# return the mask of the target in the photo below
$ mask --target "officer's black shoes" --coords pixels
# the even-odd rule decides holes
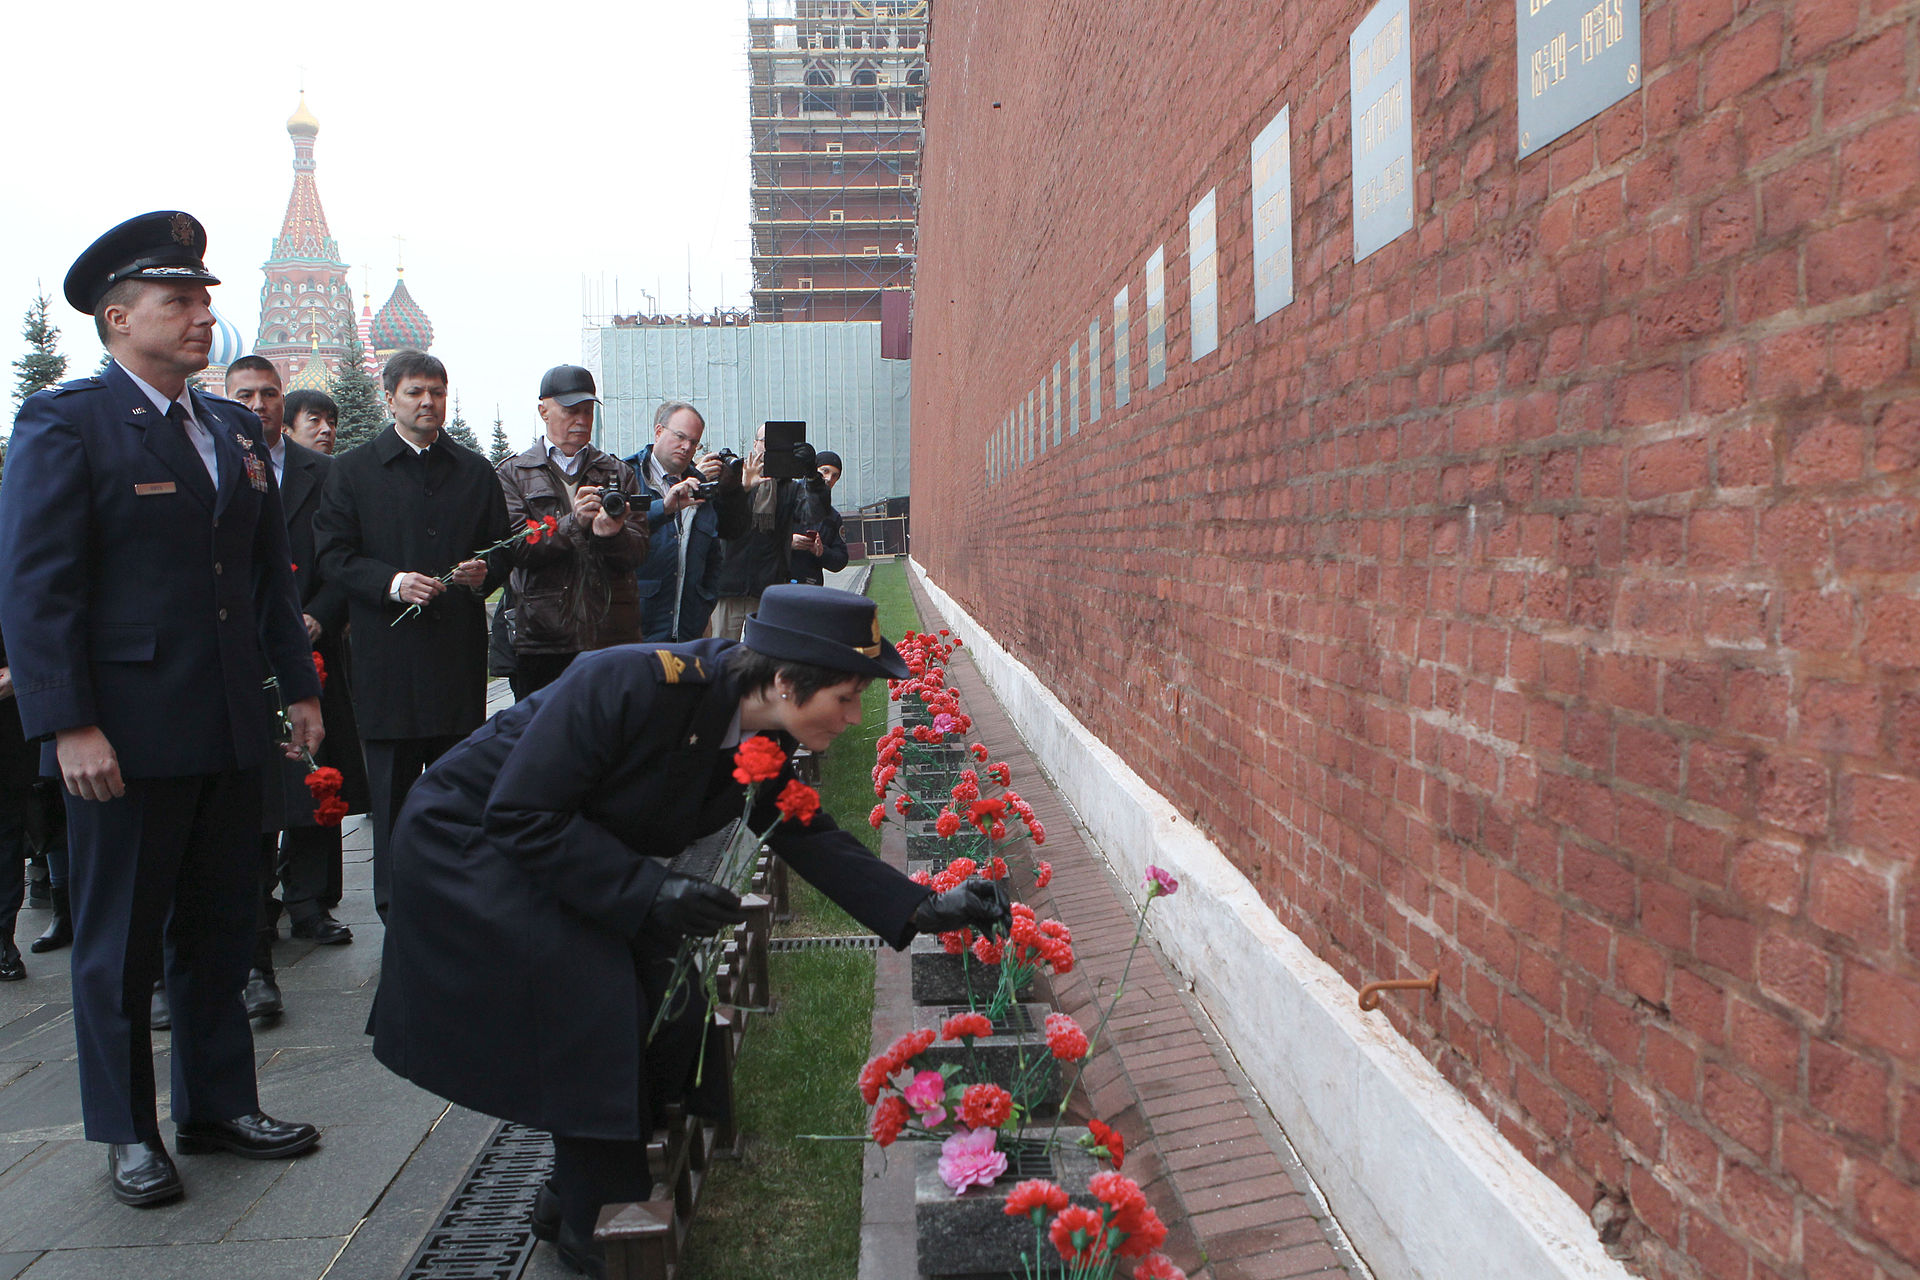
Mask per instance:
[[[73,933],[67,888],[63,885],[50,888],[54,916],[44,932],[30,944],[30,950],[37,954],[64,948],[73,942]]]
[[[183,1154],[225,1152],[255,1159],[275,1159],[299,1155],[313,1148],[319,1141],[319,1132],[312,1124],[280,1122],[258,1111],[232,1120],[182,1123],[177,1126],[176,1149]]]
[[[258,1019],[277,1016],[284,1012],[284,1000],[271,972],[252,968],[243,995],[243,1001],[248,1019]]]
[[[583,1241],[563,1219],[558,1227],[555,1243],[558,1256],[569,1268],[594,1280],[606,1280],[606,1265],[604,1246],[590,1237]]]
[[[558,1238],[562,1214],[560,1203],[549,1182],[543,1181],[537,1192],[530,1216],[530,1229],[536,1239],[552,1242]]]
[[[150,1010],[150,1029],[155,1030],[168,1030],[171,1026],[170,1007],[164,985],[156,983],[152,994]]]
[[[179,1198],[185,1189],[162,1140],[155,1136],[141,1143],[108,1145],[109,1169],[113,1196],[121,1202],[136,1207],[156,1205]]]
[[[323,912],[313,917],[294,921],[290,928],[290,937],[297,939],[308,939],[319,945],[344,945],[352,942],[353,936],[351,929],[335,920],[327,913]]]
[[[26,979],[27,973],[20,952],[12,939],[8,938],[0,946],[0,982],[11,982]]]

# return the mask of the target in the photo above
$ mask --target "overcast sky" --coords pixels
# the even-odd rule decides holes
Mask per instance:
[[[101,232],[137,212],[188,209],[208,227],[215,305],[251,341],[257,330],[263,264],[282,221],[293,176],[286,124],[304,79],[308,106],[318,120],[317,183],[331,230],[349,264],[357,309],[367,279],[376,309],[393,287],[396,252],[403,252],[408,286],[429,317],[466,417],[485,444],[497,401],[516,446],[538,433],[534,406],[543,369],[580,359],[584,277],[626,313],[646,308],[641,289],[664,295],[660,310],[686,310],[689,272],[694,309],[748,305],[748,123],[746,110],[745,0],[549,0],[530,6],[375,4],[352,0],[318,7],[211,2],[183,6],[101,1],[13,6],[0,49],[0,342],[8,366],[25,349],[19,329],[37,282],[52,298],[71,377],[91,372],[101,354],[89,319],[65,305],[60,287],[71,261]]]

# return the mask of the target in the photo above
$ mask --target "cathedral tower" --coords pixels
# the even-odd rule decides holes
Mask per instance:
[[[294,181],[282,228],[264,268],[260,325],[254,351],[275,363],[289,386],[314,361],[323,366],[307,373],[303,386],[337,370],[355,323],[345,261],[329,230],[315,182],[314,142],[319,130],[318,120],[307,110],[303,93],[298,108],[286,124],[294,149]]]

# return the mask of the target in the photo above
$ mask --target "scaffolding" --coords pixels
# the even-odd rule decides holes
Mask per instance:
[[[927,0],[749,0],[753,313],[757,321],[880,320],[882,290],[910,287],[914,260],[926,72]]]

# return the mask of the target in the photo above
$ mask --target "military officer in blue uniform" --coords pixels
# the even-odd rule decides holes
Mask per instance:
[[[294,594],[284,520],[256,416],[237,403],[188,388],[187,378],[207,365],[213,325],[203,227],[186,212],[155,211],[110,229],[76,260],[63,285],[68,302],[94,320],[111,362],[102,373],[30,396],[17,417],[0,492],[0,610],[24,733],[44,742],[41,772],[62,778],[70,795],[72,984],[85,1134],[107,1145],[112,1193],[126,1204],[149,1205],[179,1197],[183,1186],[159,1131],[148,1019],[149,993],[163,971],[172,1007],[172,1109],[178,1150],[278,1159],[314,1147],[318,1131],[260,1113],[251,1036],[242,1002],[254,926],[261,769],[276,751],[264,681],[277,675],[298,744],[317,748],[322,736],[318,681]]]
[[[374,1018],[375,1056],[399,1075],[461,1105],[554,1134],[554,1176],[535,1204],[534,1227],[577,1271],[604,1273],[591,1233],[602,1205],[645,1199],[651,1186],[645,1146],[665,1104],[683,1100],[694,1113],[711,1115],[722,1100],[689,1087],[704,1014],[697,997],[649,1043],[653,1014],[681,940],[745,919],[730,889],[669,870],[668,859],[741,815],[744,787],[732,776],[734,748],[755,733],[818,752],[861,717],[861,690],[872,677],[907,675],[905,663],[879,633],[873,602],[850,591],[785,584],[766,591],[740,642],[716,638],[675,645],[624,645],[581,655],[556,682],[501,713],[437,761],[412,790],[395,828],[393,897]],[[794,869],[886,942],[903,949],[917,932],[1005,927],[1010,911],[999,882],[976,880],[937,895],[875,857],[822,810],[803,823],[780,821],[767,842]],[[763,786],[752,827],[773,826],[775,796],[793,774],[790,761],[783,776]]]

